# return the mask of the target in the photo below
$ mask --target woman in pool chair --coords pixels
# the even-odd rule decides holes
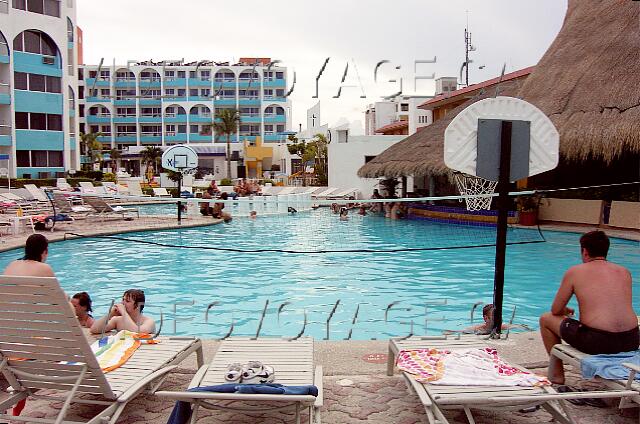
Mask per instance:
[[[115,304],[109,314],[95,321],[90,330],[94,334],[99,334],[113,330],[127,330],[139,333],[153,333],[156,332],[155,321],[151,318],[142,314],[144,308],[145,300],[144,291],[136,289],[131,289],[124,292],[121,303]]]

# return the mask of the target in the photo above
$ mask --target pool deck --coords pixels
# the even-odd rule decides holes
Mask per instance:
[[[386,376],[387,341],[315,341],[315,362],[322,365],[324,370],[324,406],[321,411],[322,422],[326,424],[351,424],[362,423],[399,424],[426,423],[426,416],[417,396],[407,390],[404,380],[397,373],[393,376]],[[537,332],[529,333],[511,334],[509,347],[501,350],[503,356],[511,362],[523,365],[540,374],[546,373],[547,357]],[[144,423],[166,423],[173,406],[172,402],[145,395],[137,397],[126,409],[118,422],[129,424]],[[615,424],[638,423],[638,408],[627,409],[622,414],[617,408],[614,400],[605,408],[567,404],[577,424]],[[477,423],[519,423],[530,424],[551,421],[551,416],[542,410],[527,413],[512,411],[473,411]],[[264,423],[294,423],[291,414],[275,413],[258,418],[234,413],[215,411],[203,411],[203,423],[236,423],[241,424]],[[195,358],[188,358],[164,383],[163,390],[184,390],[196,370]],[[51,403],[40,400],[29,400],[23,415],[34,417],[52,417],[61,406],[61,402]],[[597,384],[580,380],[574,370],[569,370],[566,383],[586,389],[593,390],[600,388]],[[75,404],[66,419],[76,420],[91,415],[91,407]],[[205,362],[210,361],[218,347],[219,341],[204,340]],[[452,424],[461,424],[467,422],[463,411],[448,411],[444,413]]]

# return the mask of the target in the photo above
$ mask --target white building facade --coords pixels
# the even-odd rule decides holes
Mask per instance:
[[[78,47],[75,0],[13,0],[0,2],[0,154],[10,159],[0,161],[0,167],[8,166],[10,177],[35,178],[49,178],[63,175],[66,171],[79,168],[78,132],[80,127],[77,118],[78,70],[76,60]]]

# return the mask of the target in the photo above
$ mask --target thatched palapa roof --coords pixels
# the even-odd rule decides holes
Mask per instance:
[[[521,87],[501,85],[500,95],[520,97],[541,109],[554,123],[560,133],[560,153],[563,160],[584,160],[588,158],[609,162],[626,153],[640,154],[640,41],[640,2],[624,0],[569,0],[567,14],[560,32],[538,64]],[[449,112],[446,117],[421,130],[386,150],[359,170],[359,177],[444,175],[452,171],[444,165],[443,151],[444,131],[454,117],[473,102],[491,96],[493,88],[487,94],[471,100]]]

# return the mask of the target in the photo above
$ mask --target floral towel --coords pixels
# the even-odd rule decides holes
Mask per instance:
[[[551,384],[547,378],[530,373],[511,366],[502,360],[495,349],[488,347],[484,348],[471,348],[451,350],[426,349],[408,350],[402,350],[397,357],[397,365],[399,369],[413,375],[418,382],[442,385],[497,386],[539,386]]]

